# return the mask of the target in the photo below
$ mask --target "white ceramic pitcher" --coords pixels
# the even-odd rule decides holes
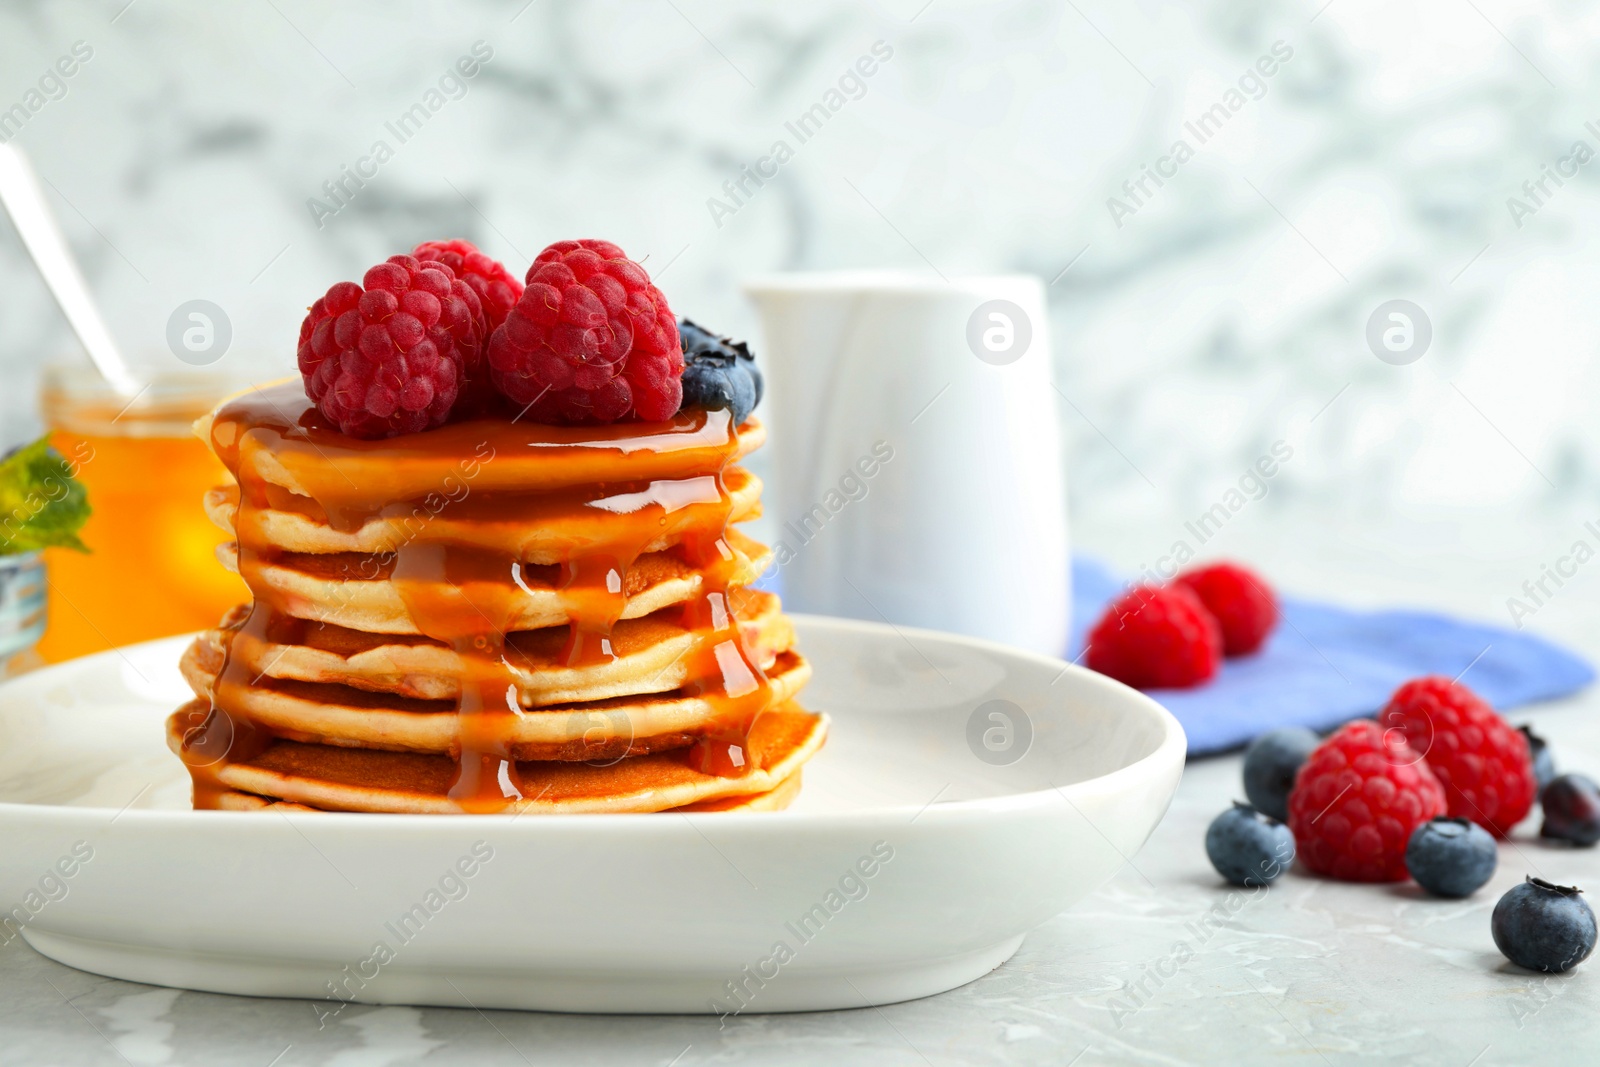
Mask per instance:
[[[767,388],[760,415],[770,424],[771,473],[764,510],[775,522],[774,543],[786,607],[798,611],[874,619],[977,636],[1055,656],[1065,651],[1070,599],[1063,463],[1043,286],[1035,276],[1018,275],[937,280],[901,274],[831,272],[766,276],[745,284],[762,317]]]

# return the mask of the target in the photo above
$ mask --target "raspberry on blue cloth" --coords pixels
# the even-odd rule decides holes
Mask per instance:
[[[1221,628],[1224,655],[1233,656],[1255,653],[1278,623],[1279,612],[1276,597],[1266,581],[1245,567],[1233,563],[1219,562],[1185,571],[1177,576],[1173,583],[1184,586],[1194,593],[1216,618]]]
[[[1176,585],[1160,586],[1140,585],[1112,602],[1087,636],[1087,666],[1136,688],[1199,686],[1214,676],[1222,659],[1223,637],[1216,619],[1189,589]]]

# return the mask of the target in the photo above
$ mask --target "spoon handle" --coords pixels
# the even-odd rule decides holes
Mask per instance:
[[[64,239],[28,161],[19,148],[9,143],[0,145],[0,200],[52,295],[98,370],[118,393],[133,397],[140,389],[100,315],[69,248]]]

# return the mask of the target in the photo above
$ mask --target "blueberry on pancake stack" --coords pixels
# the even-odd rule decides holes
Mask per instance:
[[[253,598],[192,643],[181,666],[197,697],[169,718],[168,742],[190,768],[196,808],[279,808],[383,812],[628,812],[781,809],[798,793],[801,767],[822,745],[827,721],[794,703],[810,672],[775,595],[750,589],[772,555],[735,526],[760,514],[760,481],[737,463],[764,440],[764,426],[749,414],[760,388],[746,349],[677,322],[645,272],[607,241],[562,241],[543,251],[519,288],[504,267],[463,242],[431,242],[368,271],[361,285],[340,282],[312,307],[300,334],[302,380],[241,392],[196,425],[236,481],[207,495],[208,514],[235,537],[222,561],[242,576]]]

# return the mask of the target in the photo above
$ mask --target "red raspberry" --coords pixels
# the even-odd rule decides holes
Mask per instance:
[[[1138,688],[1191,687],[1207,680],[1216,673],[1221,659],[1222,639],[1217,622],[1195,595],[1182,586],[1137,586],[1113,602],[1088,634],[1088,667]]]
[[[475,293],[441,263],[425,263],[403,254],[367,270],[362,284],[338,282],[310,308],[300,330],[298,358],[307,393],[324,416],[349,436],[373,439],[430,429],[446,422],[465,378],[480,361],[487,324]]]
[[[648,422],[669,419],[681,406],[683,361],[674,314],[642,268],[609,241],[557,241],[542,252],[528,271],[526,290],[491,339],[487,356],[494,386],[515,404],[527,406],[534,421],[563,423],[610,423],[632,414]]]
[[[1443,677],[1423,677],[1406,682],[1395,692],[1377,718],[1383,726],[1403,732],[1410,745],[1422,754],[1445,788],[1450,815],[1469,819],[1502,838],[1530,811],[1537,791],[1534,767],[1526,737],[1497,714],[1486,702],[1465,686]]]
[[[1279,613],[1277,601],[1271,589],[1259,575],[1240,565],[1225,562],[1192,569],[1179,575],[1175,581],[1189,588],[1216,617],[1221,628],[1225,655],[1234,656],[1252,653],[1259,649],[1276,625]]]
[[[411,254],[420,261],[433,261],[446,264],[478,296],[491,331],[500,325],[522,294],[524,286],[503,264],[480,251],[467,240],[456,239],[447,241],[431,241],[418,244]]]
[[[1386,730],[1371,719],[1351,721],[1314,750],[1300,769],[1289,797],[1289,825],[1295,838],[1298,857],[1313,871],[1343,880],[1366,882],[1399,881],[1408,877],[1404,854],[1412,832],[1423,823],[1446,812],[1445,790],[1419,754],[1410,748],[1400,733]]]

